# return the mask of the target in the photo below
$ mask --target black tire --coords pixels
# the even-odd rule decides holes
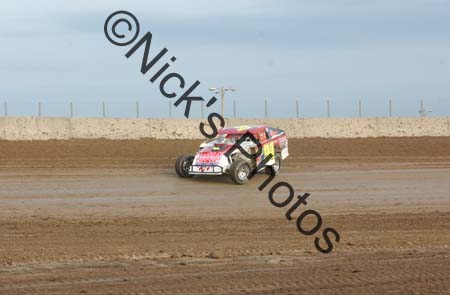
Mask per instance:
[[[178,176],[185,178],[191,177],[194,175],[189,174],[189,169],[194,159],[194,155],[188,154],[187,155],[183,155],[179,157],[176,161],[175,166],[175,170]]]
[[[274,170],[276,174],[278,174],[281,168],[281,161],[282,163],[281,155],[278,153],[276,153],[275,158],[275,164],[271,166]],[[270,168],[266,167],[265,171],[269,176],[271,173]]]
[[[250,174],[251,170],[250,165],[245,161],[241,159],[236,159],[232,164],[230,168],[230,177],[232,181],[236,184],[245,184],[248,180],[248,175]]]

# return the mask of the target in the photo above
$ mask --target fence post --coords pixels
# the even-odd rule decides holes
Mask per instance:
[[[74,103],[70,102],[70,117],[73,117],[73,104]]]
[[[170,100],[169,99],[168,106],[169,114],[169,118],[172,118],[172,105]]]
[[[8,112],[7,103],[5,100],[4,105],[4,116],[7,117],[8,116]]]
[[[139,102],[140,101],[136,101],[136,118],[139,118],[140,117]]]
[[[264,100],[265,110],[265,118],[268,118],[268,106],[267,99]]]
[[[202,99],[201,104],[201,117],[203,120],[204,116],[204,102]]]
[[[420,103],[420,107],[419,111],[420,117],[426,117],[427,114],[424,108],[423,104],[423,100],[421,98]]]
[[[390,99],[389,102],[389,117],[392,117],[392,99]]]
[[[362,116],[362,103],[360,99],[358,102],[358,114],[361,119]]]
[[[327,115],[327,116],[329,119],[331,115],[330,108],[330,101],[328,98],[326,101]]]
[[[38,102],[38,117],[41,117],[41,102]]]
[[[235,120],[236,118],[236,101],[237,100],[233,99],[233,116]]]
[[[297,98],[296,103],[296,118],[299,118],[299,102]]]
[[[102,101],[102,114],[105,119],[106,116],[106,108],[105,103],[106,102]]]

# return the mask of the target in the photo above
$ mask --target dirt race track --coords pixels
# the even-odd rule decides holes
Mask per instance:
[[[150,140],[128,141],[84,140],[28,142],[0,142],[0,294],[450,294],[450,138],[380,138],[376,139],[314,139],[290,140],[290,156],[276,180],[290,182],[297,194],[310,193],[307,203],[294,212],[294,217],[307,208],[320,212],[324,227],[334,227],[342,238],[331,254],[321,254],[314,247],[314,237],[299,234],[294,219],[289,223],[284,216],[286,209],[272,206],[267,197],[268,186],[262,193],[255,188],[267,177],[259,174],[245,186],[232,185],[227,177],[198,177],[191,179],[178,179],[172,168],[175,157],[181,153],[194,152],[200,142],[185,140]],[[305,222],[305,227],[313,226],[312,219]]]

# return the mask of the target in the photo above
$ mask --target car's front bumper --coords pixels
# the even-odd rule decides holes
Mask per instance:
[[[222,175],[223,173],[223,169],[221,166],[213,165],[191,165],[190,167],[189,174],[196,175]]]

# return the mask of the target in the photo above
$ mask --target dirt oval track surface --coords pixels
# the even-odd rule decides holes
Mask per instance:
[[[121,141],[93,140],[0,142],[0,294],[450,294],[450,138],[425,138],[319,139],[289,140],[291,157],[283,163],[282,171],[275,180],[290,182],[297,194],[310,193],[306,206],[302,206],[293,213],[294,218],[305,209],[313,209],[321,213],[324,227],[332,226],[342,235],[332,254],[321,254],[314,248],[314,236],[303,236],[296,230],[295,219],[290,222],[283,216],[288,208],[277,208],[271,205],[267,197],[269,187],[260,193],[256,188],[266,177],[260,174],[244,186],[235,186],[225,177],[196,177],[192,179],[179,179],[171,168],[177,155],[197,150],[199,140],[153,140]],[[306,219],[305,227],[314,227],[313,220]]]

